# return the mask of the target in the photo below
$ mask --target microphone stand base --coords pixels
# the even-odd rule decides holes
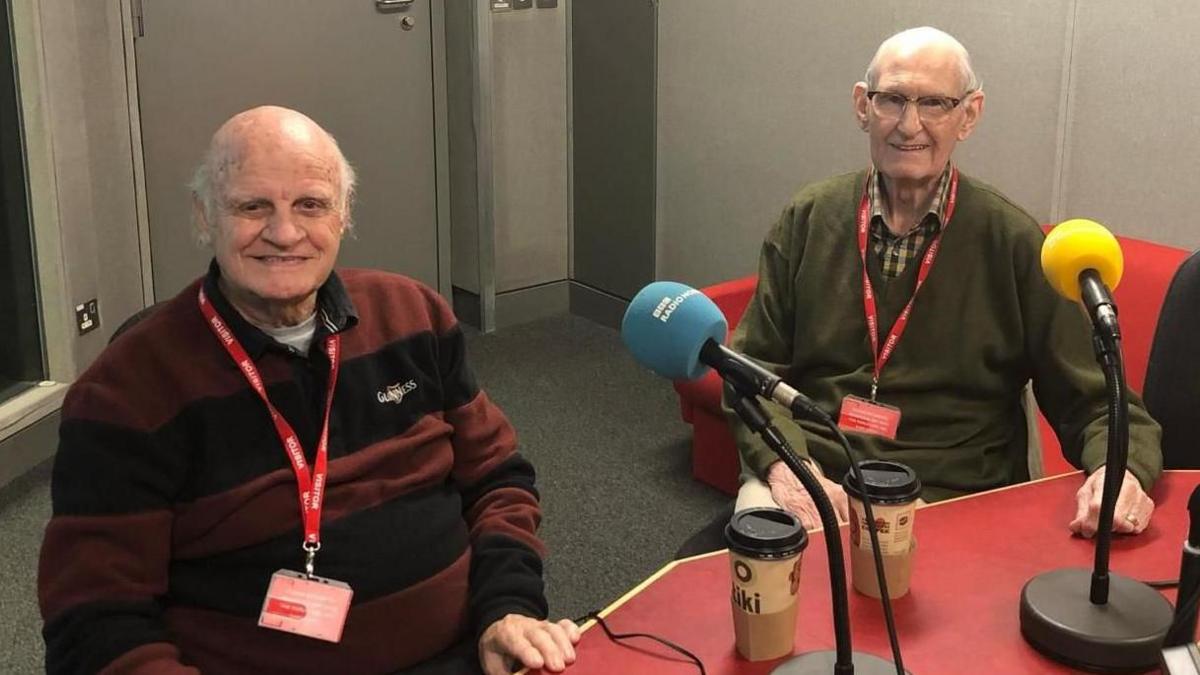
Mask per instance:
[[[829,650],[802,654],[783,662],[770,672],[771,675],[827,675],[834,673],[837,651]],[[896,667],[894,663],[873,655],[856,651],[851,653],[855,675],[896,675]]]
[[[1090,600],[1091,571],[1079,567],[1049,571],[1032,578],[1022,590],[1020,609],[1021,634],[1031,646],[1050,658],[1073,667],[1100,673],[1138,672],[1149,670],[1159,665],[1163,640],[1173,618],[1173,608],[1160,593],[1141,582],[1109,572],[1109,601],[1104,605],[1095,605]]]

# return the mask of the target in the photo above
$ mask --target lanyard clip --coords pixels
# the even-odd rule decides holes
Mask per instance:
[[[873,378],[870,393],[870,399],[872,403],[877,402],[878,380],[877,378]]]
[[[314,579],[314,564],[316,552],[320,550],[320,542],[310,543],[306,541],[302,544],[302,548],[305,552],[305,564],[304,562],[305,573],[308,579]]]

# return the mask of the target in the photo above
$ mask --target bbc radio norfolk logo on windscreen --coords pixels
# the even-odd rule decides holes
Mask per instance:
[[[687,298],[700,292],[695,289],[690,289],[675,298],[664,297],[652,313],[653,318],[658,318],[661,322],[667,322],[670,316],[680,305]]]

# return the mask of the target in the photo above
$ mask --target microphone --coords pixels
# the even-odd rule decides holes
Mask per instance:
[[[1120,282],[1124,264],[1119,245],[1111,233],[1094,221],[1077,219],[1061,223],[1048,234],[1041,251],[1042,268],[1050,285],[1061,295],[1083,304],[1093,327],[1093,345],[1098,363],[1102,366],[1108,397],[1108,432],[1104,479],[1092,572],[1079,568],[1063,568],[1039,574],[1027,582],[1021,593],[1020,622],[1022,635],[1029,644],[1046,655],[1074,667],[1101,672],[1144,671],[1156,665],[1160,658],[1162,641],[1172,621],[1172,606],[1154,589],[1140,581],[1109,571],[1113,516],[1117,498],[1128,460],[1128,403],[1116,310],[1108,289]]]
[[[860,484],[864,484],[846,440],[827,413],[780,378],[747,357],[722,346],[727,332],[727,320],[714,302],[699,291],[680,283],[661,281],[646,285],[631,301],[622,321],[621,333],[624,344],[639,363],[663,377],[674,380],[699,378],[712,367],[733,391],[732,407],[752,431],[759,434],[811,494],[826,532],[838,532],[837,516],[824,490],[767,417],[755,397],[769,398],[790,410],[794,418],[805,412],[829,426],[837,434]],[[774,672],[802,675],[835,674],[881,675],[893,672],[904,672],[887,593],[881,599],[895,659],[894,664],[872,654],[853,652],[841,537],[828,535],[825,539],[828,557],[836,650],[804,653],[780,665]],[[886,589],[873,517],[868,516],[868,529],[874,545],[877,573]],[[869,500],[865,505],[870,515]]]
[[[1197,622],[1197,610],[1200,603],[1200,485],[1193,492],[1188,504],[1190,519],[1190,529],[1183,545],[1177,598],[1173,622],[1166,635],[1163,647],[1172,647],[1194,642]]]
[[[1058,293],[1075,302],[1082,302],[1095,328],[1106,337],[1120,338],[1116,307],[1110,293],[1120,282],[1123,271],[1123,256],[1117,239],[1099,223],[1086,219],[1072,219],[1059,224],[1050,231],[1041,249],[1041,264],[1048,282]]]
[[[727,331],[727,320],[713,301],[698,290],[676,282],[661,281],[648,284],[632,299],[623,319],[621,328],[622,340],[637,361],[663,377],[674,380],[699,378],[711,367],[742,396],[760,396],[780,404],[795,415],[808,415],[820,419],[828,416],[816,404],[781,378],[747,357],[723,346]]]

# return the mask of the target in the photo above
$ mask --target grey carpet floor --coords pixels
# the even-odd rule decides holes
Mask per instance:
[[[690,479],[690,427],[680,421],[677,399],[669,383],[638,367],[622,348],[617,332],[578,317],[558,316],[484,335],[468,330],[468,358],[481,385],[508,415],[518,432],[522,452],[536,465],[544,517],[540,533],[549,550],[546,566],[547,594],[554,617],[575,617],[608,604],[669,561],[677,547],[728,502],[722,494]],[[0,673],[41,673],[43,652],[35,591],[38,549],[49,512],[49,464],[44,464],[0,491]]]
[[[36,583],[38,555],[44,527],[50,515],[49,494],[50,463],[47,462],[6,486],[0,493],[0,530],[4,539],[0,546],[0,613],[0,673],[44,673],[42,663],[44,651],[40,630],[41,622],[36,599]]]

